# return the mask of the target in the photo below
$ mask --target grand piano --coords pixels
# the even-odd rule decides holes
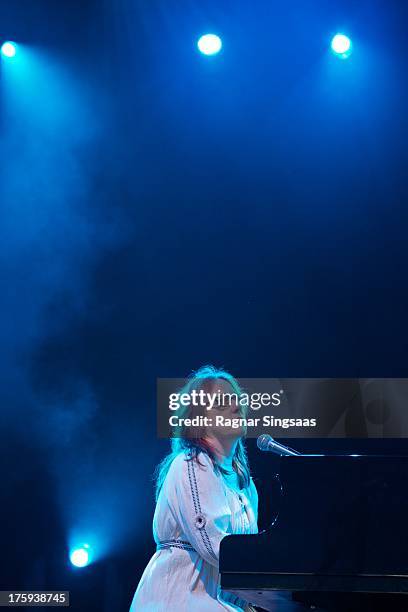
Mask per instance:
[[[275,519],[271,527],[256,535],[232,535],[222,539],[220,552],[221,588],[234,593],[264,610],[276,612],[313,607],[317,610],[384,612],[408,612],[408,457],[350,455],[346,456],[303,455],[281,457],[278,476],[279,488],[275,487],[273,503]]]

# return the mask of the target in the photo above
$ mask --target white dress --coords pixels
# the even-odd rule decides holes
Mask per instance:
[[[252,479],[248,488],[238,492],[228,486],[221,474],[216,474],[211,460],[206,453],[199,453],[199,462],[189,459],[185,453],[180,453],[172,462],[158,499],[153,521],[153,532],[157,550],[148,564],[140,580],[130,608],[130,612],[201,612],[240,611],[245,609],[246,603],[235,596],[220,589],[218,564],[220,540],[228,534],[257,533],[258,495]]]

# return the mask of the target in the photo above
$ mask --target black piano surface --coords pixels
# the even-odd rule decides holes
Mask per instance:
[[[351,455],[345,456],[303,455],[280,458],[279,474],[282,493],[276,496],[275,504],[279,509],[278,518],[270,529],[258,535],[231,535],[222,540],[220,554],[221,588],[233,592],[264,609],[276,611],[290,609],[275,604],[281,595],[288,597],[293,592],[292,599],[315,605],[320,609],[349,611],[354,610],[401,610],[408,612],[408,457]]]

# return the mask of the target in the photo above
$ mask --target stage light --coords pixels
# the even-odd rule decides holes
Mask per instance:
[[[83,545],[83,546],[76,548],[71,551],[70,558],[71,563],[76,567],[82,568],[88,565],[90,561],[90,549],[88,544]]]
[[[337,56],[343,59],[349,57],[352,51],[352,43],[349,37],[343,34],[339,33],[332,38],[331,44],[331,48],[333,53]]]
[[[2,45],[1,50],[2,55],[8,58],[11,58],[15,56],[17,51],[15,43],[14,43],[10,41],[6,42]]]
[[[220,51],[222,47],[222,43],[221,38],[214,34],[206,34],[201,36],[197,44],[198,48],[202,54],[207,55],[215,55]]]

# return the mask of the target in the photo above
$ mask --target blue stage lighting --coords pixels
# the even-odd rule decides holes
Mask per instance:
[[[222,43],[221,38],[214,34],[206,34],[201,36],[197,44],[198,48],[202,54],[207,55],[215,55],[220,51],[222,47]]]
[[[88,544],[76,548],[71,551],[70,556],[70,560],[73,566],[81,568],[88,565],[90,561],[90,549]]]
[[[337,56],[343,59],[349,57],[352,51],[352,43],[349,37],[343,34],[339,33],[332,38],[331,44],[331,48],[333,53]]]
[[[1,50],[2,55],[8,58],[11,58],[15,56],[17,51],[15,43],[9,41],[7,42],[6,42],[2,45]]]

